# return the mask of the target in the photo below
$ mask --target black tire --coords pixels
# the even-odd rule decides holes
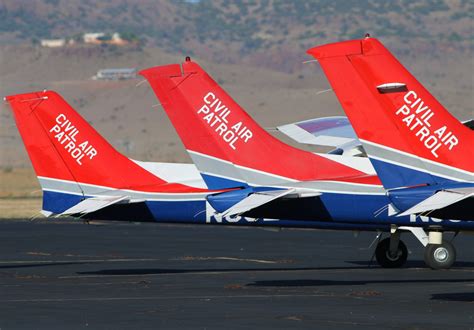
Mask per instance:
[[[456,251],[453,245],[450,242],[446,241],[441,244],[428,244],[425,248],[424,259],[427,266],[433,269],[447,269],[451,267],[456,260]]]
[[[408,255],[408,251],[406,245],[400,239],[398,246],[397,252],[394,257],[390,255],[390,238],[385,238],[377,245],[375,253],[376,259],[379,265],[384,268],[397,268],[401,267],[406,263]]]

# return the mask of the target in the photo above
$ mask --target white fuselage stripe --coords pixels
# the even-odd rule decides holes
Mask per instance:
[[[122,189],[84,183],[44,177],[38,177],[43,190],[57,192],[79,195],[96,196],[128,196],[132,198],[152,200],[203,200],[210,192],[184,193],[150,192],[127,189]]]
[[[287,188],[290,187],[298,187],[316,190],[321,192],[351,194],[362,194],[381,195],[386,194],[382,186],[377,184],[365,184],[348,182],[331,180],[322,180],[300,181],[293,179],[276,175],[253,169],[247,167],[234,165],[228,161],[188,150],[192,154],[194,159],[204,159],[203,163],[207,165],[205,169],[199,166],[198,167],[204,174],[212,176],[220,177],[234,181],[245,182],[253,186],[266,186]],[[233,166],[239,170],[247,180],[230,176],[231,172],[226,175],[212,171],[215,168],[221,168],[222,163]]]

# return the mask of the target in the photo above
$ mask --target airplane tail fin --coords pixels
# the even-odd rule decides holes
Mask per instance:
[[[307,52],[316,58],[322,67],[333,89],[373,164],[385,188],[407,187],[426,184],[430,185],[445,182],[474,181],[474,150],[473,145],[474,133],[455,118],[429,93],[377,39],[368,37],[362,40],[354,40],[330,44],[312,48]]]
[[[174,64],[147,69],[140,72],[149,82],[189,153],[210,188],[217,189],[253,184],[266,185],[292,181],[326,179],[363,175],[364,173],[321,156],[292,147],[276,139],[261,127],[196,63],[188,59],[182,65]]]
[[[43,190],[43,210],[58,214],[75,205],[88,196],[107,195],[114,195],[111,191],[119,189],[134,189],[151,192],[158,191],[179,191],[184,187],[178,184],[170,184],[147,171],[117,151],[58,94],[52,91],[44,91],[8,96],[4,99],[11,105],[17,126]]]

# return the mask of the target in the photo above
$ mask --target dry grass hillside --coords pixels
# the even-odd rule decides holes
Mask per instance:
[[[58,0],[1,0],[0,5],[0,42],[36,42],[42,38],[74,38],[79,40],[82,32],[122,32],[141,39],[150,47],[159,47],[169,52],[182,52],[207,58],[215,62],[245,63],[268,67],[287,72],[299,71],[301,67],[296,60],[309,46],[338,40],[360,38],[367,32],[391,42],[393,49],[411,55],[424,52],[431,57],[434,50],[440,49],[445,53],[472,53],[474,2],[467,0],[408,0],[388,1],[366,0],[316,0],[294,1],[268,0],[181,0],[177,1],[155,0],[110,0],[106,1],[84,0],[80,1]]]

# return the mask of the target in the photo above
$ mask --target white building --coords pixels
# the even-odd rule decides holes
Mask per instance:
[[[42,47],[47,47],[54,48],[61,47],[65,46],[66,42],[66,40],[64,39],[42,39],[41,42],[40,41]]]
[[[115,68],[113,69],[103,69],[99,70],[95,76],[91,79],[98,80],[116,80],[133,79],[137,77],[137,70],[134,68]]]
[[[99,43],[101,42],[97,39],[105,36],[105,33],[99,32],[101,33],[86,33],[83,35],[83,39],[84,43]]]

